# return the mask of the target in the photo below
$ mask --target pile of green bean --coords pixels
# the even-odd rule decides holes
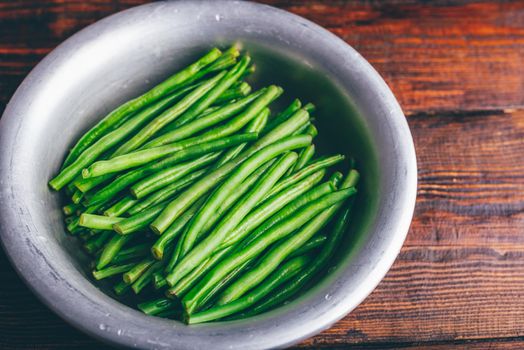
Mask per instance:
[[[360,175],[341,154],[315,157],[315,145],[311,142],[318,132],[310,117],[315,108],[296,99],[280,113],[271,113],[269,105],[283,93],[283,88],[272,85],[253,92],[245,79],[255,69],[249,57],[233,47],[223,52],[215,48],[196,61],[143,94],[116,108],[82,136],[67,156],[58,174],[48,183],[52,188],[65,194],[68,203],[63,207],[67,231],[81,240],[85,249],[92,257],[92,274],[96,280],[109,279],[116,295],[132,299],[145,314],[180,319],[190,324],[251,316],[279,306],[289,300],[314,281],[325,268],[346,231],[352,198]],[[347,169],[346,175],[332,169],[334,165]]]

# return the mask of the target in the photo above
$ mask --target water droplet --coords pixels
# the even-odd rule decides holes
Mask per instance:
[[[221,21],[222,17],[218,14],[215,15],[215,19],[217,22]]]
[[[331,295],[330,294],[326,294],[325,296],[325,300],[330,300],[331,299]]]
[[[99,327],[100,330],[104,331],[106,329],[106,325],[104,324],[100,324]]]
[[[117,334],[119,337],[122,333],[122,330],[120,329],[117,330]]]

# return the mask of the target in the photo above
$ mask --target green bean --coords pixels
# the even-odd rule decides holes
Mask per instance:
[[[62,209],[65,215],[67,216],[71,215],[75,213],[79,207],[79,205],[72,203],[65,205]]]
[[[131,216],[127,218],[122,218],[112,226],[112,229],[121,235],[127,235],[148,227],[146,226],[153,221],[163,209],[167,203],[165,202],[161,202],[135,215]]]
[[[84,214],[80,215],[79,226],[95,229],[106,230],[112,230],[112,225],[124,219],[120,217],[111,217],[99,215],[89,214]]]
[[[98,161],[82,171],[83,177],[94,177],[107,174],[108,173],[117,172],[131,168],[144,165],[160,158],[164,158],[171,154],[169,158],[174,163],[195,158],[202,155],[229,147],[242,142],[251,141],[257,138],[259,134],[253,133],[247,133],[208,140],[206,140],[198,136],[171,144],[133,152],[104,161]]]
[[[218,249],[222,249],[232,245],[242,240],[248,234],[263,223],[273,215],[278,212],[287,205],[306,193],[312,189],[317,183],[321,181],[325,174],[325,170],[321,170],[304,179],[294,186],[287,189],[263,202],[259,205],[251,212],[229,233],[227,238],[220,245]],[[334,190],[330,183],[326,183],[320,186],[319,197]]]
[[[183,278],[174,285],[167,290],[166,294],[170,297],[175,297],[180,300],[190,289],[194,287],[201,277],[203,276],[212,268],[230,251],[232,247],[227,248],[215,253],[209,258],[199,265]],[[167,286],[167,280],[166,283]]]
[[[329,167],[342,161],[345,157],[342,155],[337,155],[333,156],[320,158],[314,162],[304,168],[281,181],[273,188],[266,198],[268,198],[274,195],[284,189],[295,184],[295,183],[299,181],[310,174],[322,169]]]
[[[226,69],[236,64],[236,59],[240,54],[239,48],[232,46],[224,51],[222,55],[220,56],[214,61],[209,64],[203,69],[190,79],[195,79],[195,76],[212,73],[212,72]]]
[[[171,257],[168,262],[164,270],[165,273],[169,273],[176,265],[181,256],[182,248],[182,243],[184,239],[187,232],[187,225],[189,225],[189,222],[187,222],[184,227],[180,228],[185,230],[179,232],[175,231],[177,235],[181,233],[180,237],[175,245],[175,249],[171,253]],[[169,229],[162,235],[166,240],[169,239],[169,241],[165,241],[167,245],[167,243],[172,241],[171,235],[166,236],[170,229]],[[193,218],[200,208],[199,207],[191,217]],[[181,218],[185,216],[182,215],[175,222],[175,223]],[[194,207],[191,207],[190,210]]]
[[[212,217],[208,220],[206,222],[196,237],[188,237],[189,232],[192,222],[189,222],[177,244],[175,250],[166,270],[168,273],[172,270],[179,259],[186,255],[192,244],[200,239],[203,234],[208,232],[209,230],[230,207],[242,196],[243,196],[268,168],[272,165],[273,161],[274,160],[267,162],[258,169],[252,174],[239,186],[235,192],[228,196],[218,209],[214,212]],[[200,210],[201,205],[200,204],[196,213]],[[192,241],[191,243],[187,244],[186,240]],[[163,238],[167,232],[162,235]],[[196,217],[195,215],[192,219]]]
[[[67,223],[66,222],[66,227],[67,231],[71,234],[74,234],[77,229],[78,229],[79,223],[79,217],[75,217],[71,222]]]
[[[292,101],[292,102],[287,108],[276,116],[264,129],[264,131],[269,131],[271,130],[288,119],[295,113],[299,110],[301,106],[301,102],[298,98]]]
[[[77,175],[74,180],[66,185],[64,189],[65,189],[66,196],[70,197],[71,196],[73,195],[76,189],[76,188],[74,185],[74,181],[82,178],[81,177]],[[64,165],[63,164],[62,167],[60,169],[61,171],[64,167]]]
[[[153,117],[177,100],[187,92],[195,87],[191,86],[181,90],[149,107],[138,113],[134,118],[135,122],[146,121]],[[83,179],[80,173],[73,181],[74,186],[82,192],[86,192],[101,184],[114,178],[114,174],[109,174],[93,178]],[[104,152],[108,154],[101,156],[101,159],[106,159],[120,155],[119,152]],[[135,124],[129,123],[123,127],[120,131],[123,129],[128,129]]]
[[[312,103],[308,103],[303,107],[310,115],[315,112],[316,108],[314,104]]]
[[[214,48],[204,56],[186,68],[170,77],[164,81],[140,96],[121,105],[111,112],[86,133],[81,138],[72,149],[64,162],[66,166],[70,165],[76,159],[96,140],[120,120],[131,113],[135,112],[153,102],[156,101],[172,91],[176,87],[188,80],[204,67],[217,59],[221,54],[220,50]]]
[[[127,150],[126,153],[141,146],[148,139],[154,134],[168,124],[177,118],[186,119],[191,120],[205,110],[211,103],[234,83],[238,79],[249,63],[250,58],[245,56],[230,71],[221,73],[211,80],[195,90],[194,99],[189,100],[189,94],[187,106],[182,106],[180,110],[171,109],[170,112],[163,115],[156,119],[143,129],[140,133],[136,135],[120,148]],[[195,94],[200,88],[202,93]],[[177,106],[184,102],[183,100]]]
[[[109,264],[121,249],[124,245],[132,239],[132,235],[127,235],[123,236],[121,235],[115,234],[111,240],[107,243],[102,251],[97,263],[96,268],[99,270],[103,268]]]
[[[309,218],[314,217],[326,209],[339,202],[344,200],[352,194],[355,189],[347,189],[334,192],[326,195],[318,200],[303,207],[288,219],[279,223],[266,232],[250,245],[238,250],[231,254],[223,260],[202,278],[202,280],[181,300],[189,314],[200,306],[201,301],[205,296],[213,287],[219,281],[236,267],[249,260],[257,256],[273,243],[280,239],[284,238],[307,222]],[[171,282],[167,276],[168,283]],[[177,270],[176,267],[173,271]]]
[[[143,312],[148,315],[155,315],[159,313],[176,307],[176,301],[169,299],[165,298],[161,298],[155,300],[138,304],[138,308]]]
[[[249,316],[261,313],[283,302],[300,290],[316,275],[316,273],[324,268],[338,246],[344,233],[346,232],[349,221],[352,200],[341,212],[336,221],[328,240],[320,252],[315,258],[312,264],[305,269],[299,276],[274,294],[269,298],[249,311],[245,316]],[[344,187],[355,187],[358,181],[359,173],[355,170],[351,170],[342,185]]]
[[[314,126],[316,125],[310,124],[307,128],[305,132],[306,133],[312,136],[313,138],[317,136],[318,134],[318,129]]]
[[[255,143],[240,155],[219,167],[194,184],[179,196],[176,201],[172,201],[153,223],[150,228],[155,232],[160,233],[166,230],[169,225],[186,209],[205,193],[206,193],[237,167],[240,164],[257,151],[289,135],[306,123],[309,116],[305,111],[298,111],[294,116]]]
[[[121,199],[106,210],[104,211],[104,215],[112,217],[117,216],[119,216],[125,213],[131,208],[137,204],[140,201],[129,195],[126,195]]]
[[[287,258],[288,260],[292,258],[306,254],[318,248],[324,244],[327,240],[327,236],[323,235],[316,235],[313,237],[302,246],[297,248],[297,249],[290,254]]]
[[[273,273],[258,287],[242,298],[228,304],[213,307],[204,311],[193,314],[185,314],[185,323],[192,324],[207,322],[222,318],[239,312],[248,308],[263,298],[276,288],[295,276],[309,264],[311,259],[305,256],[301,256],[293,259],[282,265],[278,270]]]
[[[147,258],[135,264],[134,265],[130,270],[123,274],[123,281],[129,284],[131,284],[135,282],[149,267],[155,263],[155,260],[151,258]]]
[[[84,248],[88,253],[93,254],[101,248],[112,235],[114,233],[107,231],[101,233],[94,237],[84,244]]]
[[[71,198],[73,204],[79,204],[83,198],[84,196],[84,194],[80,191],[78,190],[74,192]]]
[[[123,273],[127,271],[132,268],[135,264],[133,263],[129,263],[131,264],[116,265],[112,266],[102,269],[94,270],[92,273],[95,279],[99,280]]]
[[[220,207],[216,211],[211,219],[207,221],[202,230],[207,232],[224,213],[251,187],[272,164],[274,160],[265,163],[245,180],[242,183],[232,195],[227,197]],[[188,227],[183,234],[178,243],[169,263],[166,268],[166,273],[170,272],[181,257],[187,253],[187,250],[182,253],[183,249],[183,244],[188,233]],[[184,287],[188,287],[188,283],[192,283],[198,276],[193,274],[199,269],[195,269],[178,284],[182,283]],[[211,265],[203,263],[201,266],[208,269]],[[213,265],[216,259],[209,262]],[[175,289],[174,293],[178,292],[180,289]],[[201,205],[197,207],[200,209]]]
[[[133,290],[135,294],[139,294],[143,289],[145,287],[150,283],[152,282],[152,277],[153,273],[161,269],[162,265],[162,263],[158,261],[154,263],[144,272],[142,274],[132,285],[132,290]]]
[[[64,220],[66,224],[68,224],[74,221],[76,217],[77,216],[68,216],[70,217],[66,217]]]
[[[117,264],[138,258],[143,258],[149,254],[149,243],[141,243],[129,248],[123,249],[116,254],[112,261],[113,263]]]
[[[295,161],[297,157],[296,153],[290,152],[277,162],[246,196],[233,207],[212,232],[182,259],[166,277],[168,284],[172,286],[211,254],[245,215],[256,205]],[[227,196],[235,190],[241,182],[262,164],[284,152],[300,147],[311,140],[309,136],[287,138],[271,145],[258,152],[243,163],[220,187],[206,202],[205,206],[200,211],[205,213],[200,218],[205,222],[206,218],[211,217],[213,212]]]
[[[232,65],[236,64],[236,58],[239,54],[238,52],[228,57],[228,54],[226,53],[219,58],[216,62],[209,66],[209,69],[204,69],[201,75],[194,80],[195,81],[209,73],[214,71],[227,69]],[[193,115],[186,114],[181,116],[172,122],[167,125],[164,129],[167,131],[171,131],[176,129],[184,125],[189,122],[193,121],[198,115]],[[244,72],[244,75],[248,70],[247,68]],[[203,72],[208,70],[210,72]],[[223,63],[219,61],[223,61]]]
[[[151,248],[152,255],[159,260],[163,258],[164,252],[165,247],[170,243],[183,232],[183,230],[189,221],[195,214],[199,210],[201,206],[204,202],[204,198],[201,198],[195,203],[186,211],[173,222],[169,227],[160,237]],[[176,262],[179,253],[175,249],[170,260],[166,267],[166,270],[170,271]]]
[[[113,288],[114,291],[117,296],[120,296],[124,294],[129,290],[131,286],[127,284],[123,281],[118,282]]]
[[[190,108],[203,96],[215,86],[225,76],[226,72],[224,71],[206,81],[185,96],[173,106],[152,120],[137,133],[118,148],[116,153],[120,155],[128,153],[138,148],[157,132],[170,122],[177,118]]]
[[[211,300],[225,287],[233,281],[245,270],[249,269],[254,259],[249,260],[238,266],[226,276],[222,279],[202,298],[199,310],[200,309],[206,309]]]
[[[228,303],[237,299],[264,280],[269,274],[277,268],[279,264],[287,258],[293,251],[302,246],[319,231],[323,228],[336,213],[344,202],[339,202],[314,217],[297,232],[283,242],[278,244],[274,247],[258,262],[257,266],[253,268],[228,287],[221,296],[218,301],[219,305]],[[353,189],[353,194],[357,192]]]
[[[316,184],[317,182],[321,180],[325,172],[324,170],[320,170],[292,188],[287,192],[279,194],[279,198],[275,198],[265,202],[255,209],[255,211],[249,214],[249,218],[244,219],[235,230],[242,226],[240,230],[248,232],[262,222],[268,217],[279,210],[288,202]],[[221,260],[225,256],[230,253],[235,246],[231,243],[225,244],[222,250],[222,244],[213,255],[183,278],[167,291],[168,295],[175,296],[180,299],[197,283],[199,279]],[[321,191],[317,191],[319,197],[330,192],[334,189],[330,183],[326,183],[320,187]],[[317,198],[312,193],[311,198],[313,200]],[[227,238],[231,237],[236,233],[232,232]],[[250,227],[247,226],[244,222],[250,224]],[[240,241],[239,237],[235,242]]]
[[[332,183],[328,181],[317,186],[311,189],[307,192],[296,198],[268,219],[266,220],[242,242],[242,246],[246,246],[250,244],[276,225],[292,216],[296,211],[328,194],[333,192],[336,189]]]
[[[264,89],[261,95],[256,99],[241,113],[235,117],[226,124],[204,133],[196,137],[201,142],[207,141],[230,135],[240,130],[248,123],[259,115],[266,107],[269,104],[282,93],[282,88],[275,86],[270,86]]]
[[[163,233],[171,223],[199,198],[206,193],[230,173],[240,164],[252,155],[261,149],[291,134],[307,122],[309,115],[304,111],[298,111],[294,116],[284,123],[280,125],[258,141],[241,154],[208,174],[194,184],[168,205],[156,220],[152,223],[151,228],[155,233]]]
[[[258,181],[264,181],[260,179],[273,164],[273,160],[272,160],[265,163],[261,166],[241,183],[230,195],[225,198],[218,208],[213,212],[211,217],[203,221],[201,216],[203,212],[202,210],[193,218],[188,226],[188,231],[184,235],[184,239],[178,243],[183,245],[180,250],[180,258],[186,255],[189,250],[198,242],[202,235],[208,231],[230,208],[240,198]]]
[[[269,108],[265,108],[260,112],[258,116],[253,119],[250,123],[245,126],[245,132],[255,132],[260,133],[264,128],[267,122],[270,112]],[[232,148],[228,149],[220,159],[216,162],[216,168],[226,163],[240,154],[249,143],[244,143]]]
[[[343,174],[341,172],[337,171],[331,175],[329,182],[330,181],[336,189],[337,188],[338,188],[343,178]]]
[[[66,167],[55,177],[49,183],[53,189],[58,190],[71,181],[79,174],[81,173],[82,169],[89,165],[101,155],[121,141],[131,133],[154,117],[174,100],[179,97],[175,94],[141,111],[133,118],[117,129],[110,132],[101,138],[81,153],[75,161]],[[75,186],[80,189],[90,187],[92,188],[96,184],[102,183],[106,178],[93,180],[93,183],[75,183]],[[112,154],[119,155],[119,149]]]
[[[298,129],[292,134],[294,135],[307,134],[307,130],[311,124],[310,120],[309,122],[301,126],[302,127]]]
[[[191,86],[178,91],[171,96],[145,109],[137,114],[136,119],[142,119],[145,117],[149,120],[150,117],[153,117],[163,110],[174,101],[178,100],[183,94],[195,87]],[[83,179],[80,173],[79,179],[73,180],[74,186],[82,192],[86,192],[105,182],[106,182],[114,178],[114,174],[109,174],[101,176],[95,178],[91,178]],[[116,156],[121,155],[119,152],[113,152],[106,156],[102,156],[101,159],[105,159]],[[127,129],[128,125],[125,126]]]
[[[136,183],[130,187],[130,192],[135,198],[140,199],[151,193],[167,186],[175,181],[208,165],[214,161],[220,156],[220,152],[206,154],[200,157],[185,163],[176,165],[170,168],[164,169]]]
[[[152,278],[154,286],[155,289],[157,290],[162,288],[166,286],[167,284],[167,282],[164,277],[162,272],[158,271],[153,274]]]
[[[143,146],[144,149],[161,146],[167,144],[189,137],[204,129],[219,123],[231,117],[246,108],[251,103],[263,94],[265,90],[262,89],[238,101],[222,106],[208,114],[202,116],[195,120],[169,132],[163,134],[150,141]]]
[[[85,193],[86,192],[110,180],[114,179],[115,175],[116,174],[107,174],[107,175],[91,178],[84,179],[83,176],[80,180],[74,181],[74,186],[81,191]],[[80,176],[81,178],[81,173]]]
[[[313,144],[303,149],[300,154],[296,165],[295,166],[294,171],[298,171],[308,164],[308,163],[313,157],[315,153],[315,145]]]
[[[148,164],[118,177],[110,184],[96,192],[89,200],[89,205],[99,204],[103,204],[112,198],[121,191],[141,179],[162,169],[180,162],[184,158],[188,156],[189,152],[194,155],[200,153],[204,154],[223,149],[255,138],[256,134],[240,134],[209,142],[206,145],[202,144],[198,147],[189,147],[184,151],[177,152],[173,155],[154,163]]]
[[[213,89],[208,92],[194,105],[180,117],[183,120],[193,120],[207,108],[212,105],[215,100],[220,96],[239,79],[248,66],[251,59],[249,56],[243,56],[235,66],[230,70],[227,73]]]
[[[193,172],[176,181],[165,187],[151,194],[147,198],[140,200],[136,200],[136,204],[126,212],[130,215],[134,215],[156,204],[161,202],[172,198],[181,191],[201,177],[208,171],[208,168],[204,168]]]
[[[231,88],[226,91],[214,101],[214,104],[220,104],[231,100],[235,100],[246,96],[250,93],[252,88],[251,87],[247,82],[241,82],[241,84],[236,87],[232,88]]]

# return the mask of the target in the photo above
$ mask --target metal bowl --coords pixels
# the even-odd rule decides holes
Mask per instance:
[[[329,327],[352,310],[374,289],[393,263],[403,243],[413,214],[416,192],[416,159],[410,131],[397,101],[377,72],[353,49],[331,33],[302,18],[268,6],[236,1],[178,1],[156,3],[137,7],[106,18],[74,35],[49,54],[25,79],[9,103],[1,120],[0,143],[0,214],[3,245],[16,270],[39,298],[70,324],[99,339],[116,345],[150,349],[177,348],[199,349],[206,348],[252,349],[280,347],[296,343]],[[58,169],[69,146],[101,116],[126,100],[154,85],[169,73],[186,64],[213,46],[225,46],[238,41],[252,55],[258,69],[253,81],[256,86],[270,82],[282,85],[288,98],[296,97],[316,103],[322,149],[347,153],[355,157],[362,177],[356,208],[346,240],[333,261],[333,266],[316,285],[292,302],[271,312],[244,320],[190,326],[174,321],[147,316],[113,299],[91,282],[84,264],[86,258],[75,240],[64,233],[59,196],[47,188],[47,181]]]

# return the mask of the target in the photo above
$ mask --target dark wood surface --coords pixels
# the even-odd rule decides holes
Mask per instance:
[[[376,290],[352,313],[329,330],[302,343],[299,347],[353,348],[468,349],[524,349],[524,2],[419,1],[288,1],[266,0],[265,2],[301,15],[325,27],[345,40],[367,58],[383,76],[397,97],[405,112],[415,140],[419,167],[419,187],[415,216],[406,242],[394,266]],[[137,0],[84,0],[22,1],[0,0],[0,106],[1,110],[25,75],[47,53],[68,36],[96,20],[118,11],[145,2]],[[67,325],[35,299],[13,271],[4,255],[0,255],[0,349],[43,349],[100,348],[104,346]]]

